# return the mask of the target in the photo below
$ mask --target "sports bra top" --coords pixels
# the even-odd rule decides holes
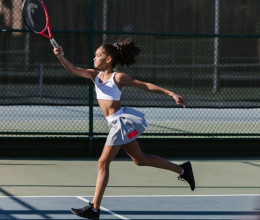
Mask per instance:
[[[110,79],[102,83],[99,82],[99,76],[101,75],[101,71],[95,78],[95,82],[96,98],[99,99],[108,100],[112,100],[119,101],[122,93],[118,87],[117,86],[114,80],[114,75],[115,77],[116,72],[113,73]]]

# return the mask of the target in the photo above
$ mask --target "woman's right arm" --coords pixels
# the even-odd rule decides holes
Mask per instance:
[[[90,80],[94,81],[95,77],[98,73],[99,72],[93,69],[85,69],[77,67],[76,67],[68,60],[64,57],[64,53],[62,49],[62,47],[58,47],[60,48],[55,48],[53,49],[54,53],[60,61],[63,66],[67,71],[71,73],[82,77],[92,79]]]

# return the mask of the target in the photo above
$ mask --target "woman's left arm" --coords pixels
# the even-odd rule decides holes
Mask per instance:
[[[124,85],[128,85],[132,86],[148,91],[161,94],[167,95],[171,97],[175,100],[178,105],[182,105],[184,107],[186,106],[184,98],[182,96],[178,95],[173,92],[163,88],[151,83],[149,83],[134,79],[128,75],[123,73],[122,74],[120,77],[120,82]]]

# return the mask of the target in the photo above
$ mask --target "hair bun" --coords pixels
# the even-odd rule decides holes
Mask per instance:
[[[112,58],[112,65],[113,69],[117,64],[120,64],[122,66],[126,65],[128,67],[136,62],[136,56],[138,56],[139,55],[141,51],[139,47],[137,46],[136,45],[134,41],[129,38],[126,39],[122,41],[118,41],[112,44],[103,44],[102,47],[104,48],[106,55],[111,56]]]

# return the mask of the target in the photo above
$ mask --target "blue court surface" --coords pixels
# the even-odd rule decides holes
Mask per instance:
[[[183,219],[187,219],[191,220],[196,219],[235,219],[239,220],[252,219],[260,220],[260,195],[247,195],[219,195],[169,196],[165,195],[159,196],[107,196],[103,199],[100,219]],[[4,220],[11,219],[21,219],[25,220],[34,219],[62,219],[66,220],[79,219],[83,219],[73,215],[70,211],[70,207],[79,208],[85,206],[92,197],[74,196],[2,196],[0,199],[0,219]]]

